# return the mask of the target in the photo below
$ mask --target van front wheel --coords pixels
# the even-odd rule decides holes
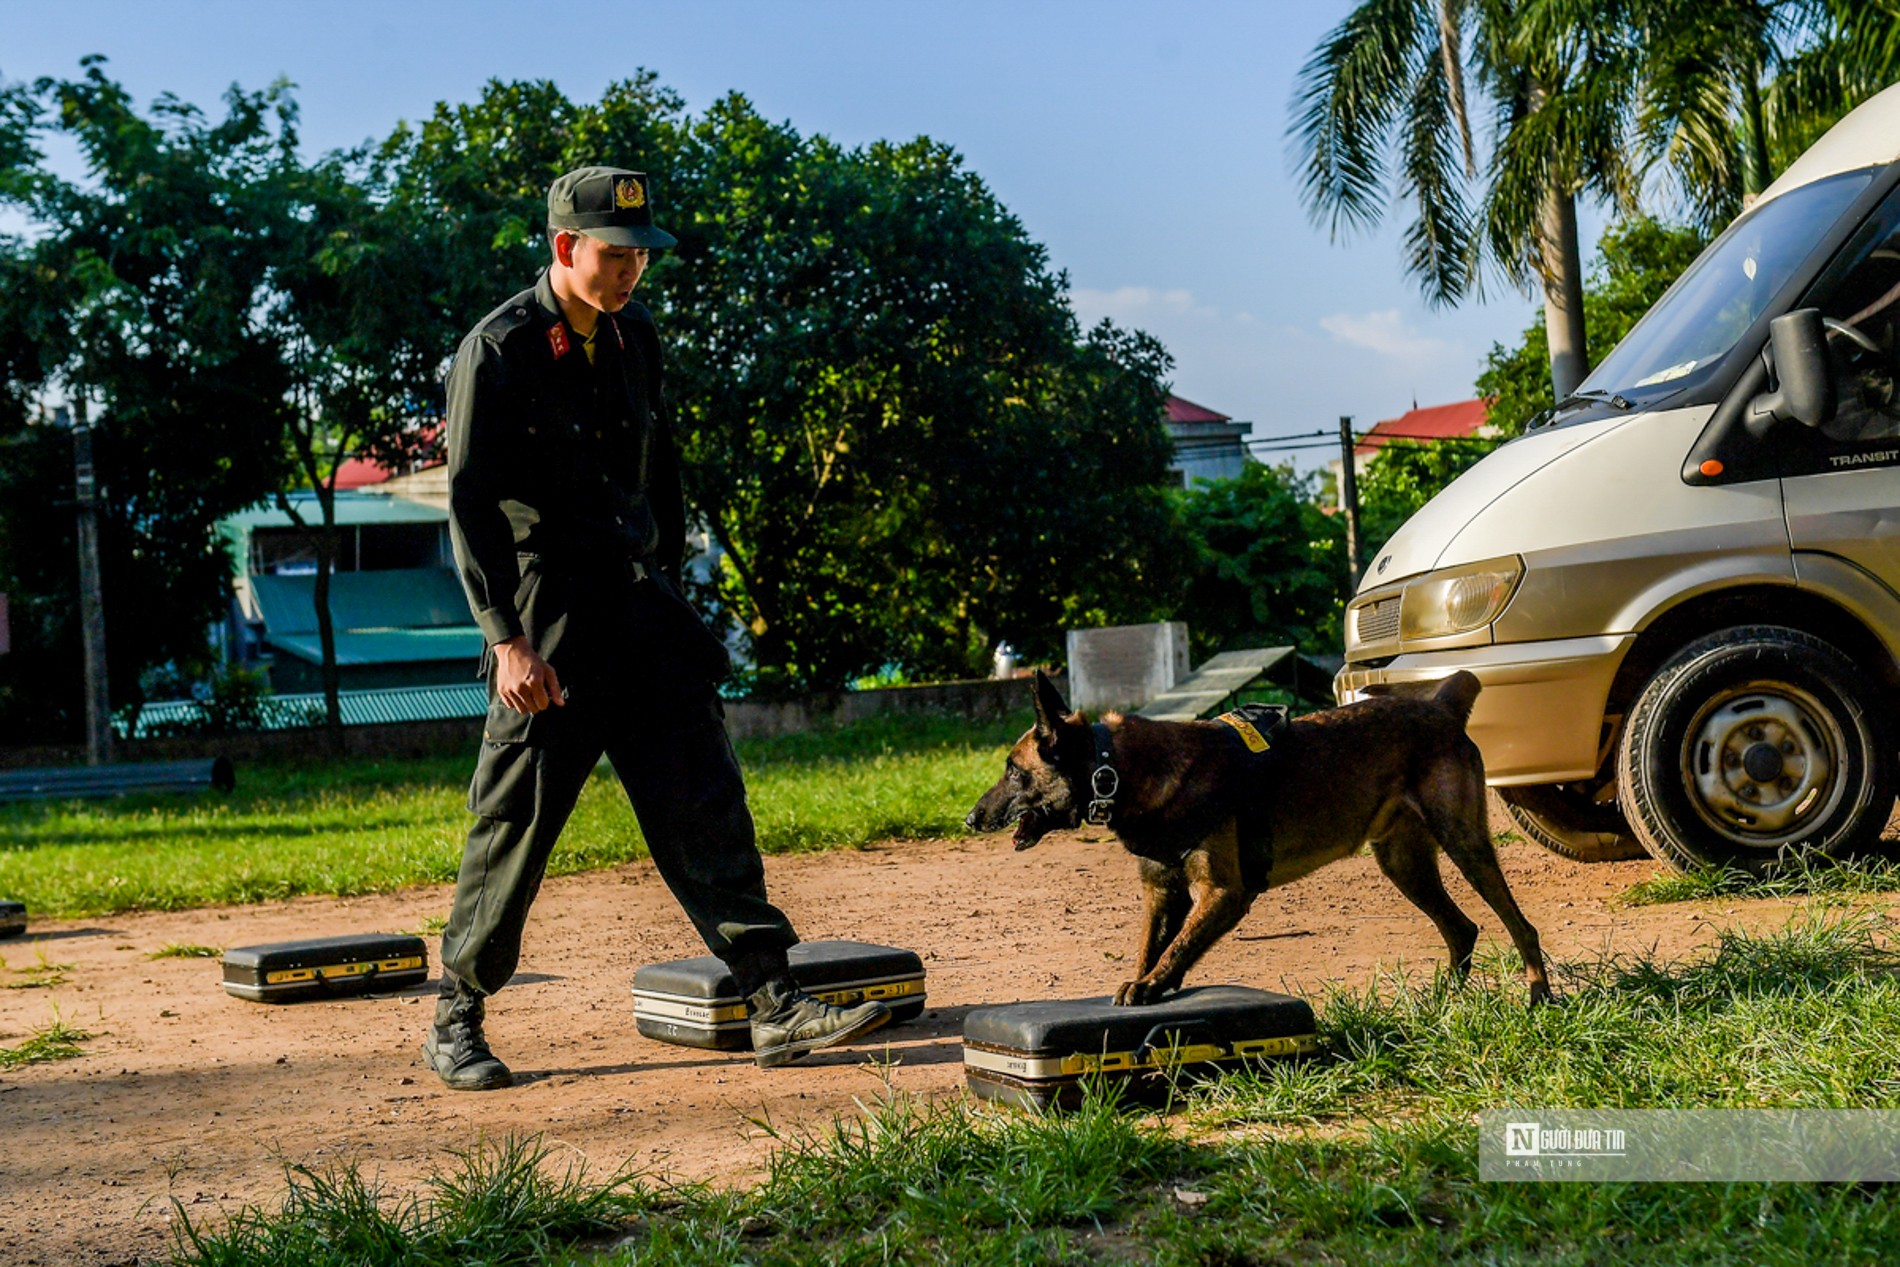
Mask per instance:
[[[1618,759],[1619,801],[1638,840],[1655,856],[1686,872],[1708,864],[1765,876],[1796,856],[1843,858],[1874,844],[1894,805],[1893,759],[1884,716],[1863,704],[1853,665],[1833,646],[1801,631],[1772,625],[1723,630],[1682,650],[1651,679],[1629,713]]]

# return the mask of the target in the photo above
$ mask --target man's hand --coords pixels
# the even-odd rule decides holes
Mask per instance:
[[[497,694],[511,709],[524,714],[538,713],[553,705],[565,706],[566,698],[554,669],[534,651],[524,636],[518,636],[496,644],[494,648],[497,665]]]

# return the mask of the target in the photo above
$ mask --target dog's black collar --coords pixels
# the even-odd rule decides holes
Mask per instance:
[[[1097,722],[1091,726],[1094,743],[1094,755],[1090,777],[1091,798],[1084,817],[1090,825],[1108,826],[1114,810],[1114,799],[1119,789],[1119,776],[1114,766],[1111,734],[1107,725]]]

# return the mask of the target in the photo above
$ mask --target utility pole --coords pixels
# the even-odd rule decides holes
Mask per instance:
[[[1349,573],[1349,593],[1357,589],[1362,567],[1360,551],[1359,505],[1356,481],[1354,446],[1350,416],[1341,416],[1339,422],[1342,462],[1342,472],[1339,491],[1340,506],[1345,519],[1347,554]]]
[[[98,542],[98,502],[85,395],[80,390],[73,400],[75,481],[80,575],[80,604],[84,658],[88,765],[110,764],[114,755],[107,669],[104,616]]]

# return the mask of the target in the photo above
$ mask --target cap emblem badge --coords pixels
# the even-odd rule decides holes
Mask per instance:
[[[633,178],[623,178],[615,183],[615,202],[618,209],[638,209],[646,204],[646,196],[640,182]]]

